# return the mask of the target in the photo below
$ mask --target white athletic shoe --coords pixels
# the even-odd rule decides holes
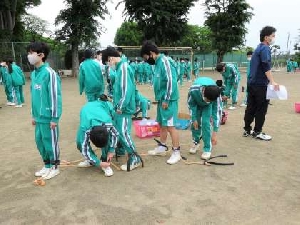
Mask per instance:
[[[246,105],[248,104],[243,103],[239,106],[244,107],[248,106]]]
[[[10,106],[15,106],[16,104],[12,102],[7,102],[7,105]]]
[[[236,107],[235,106],[231,106],[227,109],[232,110],[236,109]]]
[[[77,164],[77,167],[82,168],[84,168],[92,166],[88,160],[84,160],[86,161],[83,161]]]
[[[109,177],[113,175],[114,174],[112,169],[110,168],[112,167],[107,167],[105,168],[101,167],[102,171],[104,172],[106,177]]]
[[[166,147],[161,146],[157,146],[154,150],[149,150],[148,153],[150,155],[154,155],[152,156],[159,155],[166,155]]]
[[[194,143],[190,149],[189,152],[191,154],[196,154],[196,153],[198,150],[200,146],[199,147],[199,143],[197,144]]]
[[[171,156],[167,161],[167,163],[171,165],[175,164],[181,160],[181,158],[180,151],[176,150],[174,151],[173,149],[173,152]]]
[[[261,140],[268,141],[272,140],[272,136],[266,134],[262,132],[258,133],[254,133],[252,134],[254,138]]]
[[[201,156],[201,159],[206,160],[208,160],[211,156],[211,152],[203,152]]]
[[[37,177],[41,177],[45,174],[48,174],[50,170],[50,168],[43,167],[42,169],[36,172],[35,173],[36,178]]]
[[[58,175],[60,172],[58,168],[55,169],[54,165],[51,169],[50,167],[50,170],[47,176],[43,176],[42,175],[43,179],[48,180]]]
[[[15,108],[21,108],[22,107],[22,103],[21,105],[15,105]]]
[[[142,165],[141,161],[140,160],[140,159],[135,156],[134,155],[130,164],[130,171]],[[127,164],[123,164],[125,165],[121,165],[121,167],[120,167],[122,171],[127,171]]]

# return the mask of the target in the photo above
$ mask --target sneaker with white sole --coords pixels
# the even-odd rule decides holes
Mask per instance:
[[[248,106],[246,105],[248,104],[243,103],[239,106],[244,107]]]
[[[235,106],[231,106],[227,109],[231,110],[235,110],[237,108]]]
[[[131,155],[133,156],[130,156],[130,165],[129,169],[130,171],[142,165],[142,163],[139,157],[135,155]],[[125,165],[121,165],[121,167],[120,167],[122,171],[127,171],[127,164],[123,164]]]
[[[190,149],[189,152],[191,154],[196,154],[196,153],[198,150],[200,146],[199,147],[199,143],[196,144],[195,142]]]
[[[83,161],[77,164],[77,167],[81,168],[85,168],[90,167],[92,166],[89,161],[90,160],[87,160]]]
[[[163,146],[158,146],[153,150],[149,150],[148,153],[150,155],[154,155],[152,156],[159,155],[166,155],[166,152],[167,148]]]
[[[54,165],[51,169],[50,167],[50,170],[47,176],[42,176],[44,180],[48,180],[58,175],[60,172],[58,168],[54,168],[56,167]]]
[[[22,108],[23,107],[22,104],[20,105],[15,105],[15,108]]]
[[[244,137],[248,137],[249,136],[253,137],[253,131],[251,130],[250,132],[245,130],[244,129],[243,136]]]
[[[171,165],[175,164],[181,160],[181,155],[179,150],[173,150],[171,157],[167,160],[167,163]]]
[[[206,160],[210,159],[211,155],[211,152],[203,152],[201,156],[201,159]]]
[[[16,104],[12,102],[7,102],[7,105],[10,106],[15,106]]]
[[[101,168],[107,178],[108,177],[113,176],[113,174],[114,174],[112,169],[110,168],[112,167],[107,167],[105,168],[101,167]]]
[[[260,140],[268,141],[272,140],[272,137],[271,136],[266,134],[262,132],[257,133],[253,132],[252,136],[254,136],[252,137]]]
[[[36,172],[35,171],[35,176],[38,177],[42,177],[44,175],[49,173],[50,168],[43,167],[42,169]]]

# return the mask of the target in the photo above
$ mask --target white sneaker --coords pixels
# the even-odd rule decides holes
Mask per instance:
[[[43,176],[42,175],[43,179],[48,180],[58,175],[60,172],[58,168],[55,169],[54,165],[50,170],[47,176]]]
[[[196,154],[196,152],[197,152],[199,148],[199,144],[195,144],[195,142],[191,148],[190,147],[189,153],[192,154]]]
[[[167,161],[167,163],[171,165],[175,164],[181,160],[181,158],[180,151],[176,150],[174,151],[173,149],[173,152],[171,156]]]
[[[211,156],[211,152],[203,152],[201,156],[201,159],[208,160]]]
[[[22,107],[22,103],[21,105],[15,105],[15,108],[21,108]]]
[[[77,167],[82,168],[86,168],[92,166],[88,160],[84,160],[86,161],[83,161],[77,164]]]
[[[133,158],[131,163],[130,166],[130,171],[140,166],[141,165],[143,164],[141,163],[140,159],[135,156],[132,156],[135,158]],[[121,167],[120,167],[122,171],[127,171],[127,164],[123,164],[125,165],[121,165]]]
[[[104,172],[106,177],[109,177],[113,175],[114,174],[112,169],[110,168],[112,167],[107,167],[105,168],[101,167],[102,171]]]
[[[236,107],[235,106],[231,106],[227,109],[232,110],[236,109]]]
[[[246,105],[248,104],[243,103],[239,106],[244,107],[248,106]]]
[[[10,106],[15,106],[16,104],[12,102],[7,102],[7,105]]]
[[[259,134],[255,133],[252,134],[254,138],[266,141],[268,141],[272,140],[272,137],[271,136],[266,134],[262,132],[258,133]]]
[[[152,156],[159,155],[166,155],[166,147],[160,146],[157,147],[153,150],[149,150],[148,153],[150,155],[154,155]]]
[[[36,178],[37,177],[41,177],[45,174],[48,174],[50,170],[50,168],[43,167],[42,169],[36,172],[35,173]]]

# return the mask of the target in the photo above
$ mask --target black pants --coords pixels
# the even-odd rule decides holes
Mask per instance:
[[[254,132],[258,133],[261,132],[265,121],[265,117],[268,108],[269,102],[266,98],[267,87],[265,86],[248,86],[248,90],[247,107],[245,111],[245,114],[244,119],[245,125],[244,129],[249,132],[252,130],[251,124],[254,120],[255,118],[255,123]]]

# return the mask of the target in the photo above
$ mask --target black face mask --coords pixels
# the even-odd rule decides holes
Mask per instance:
[[[146,62],[151,65],[155,65],[155,60],[151,57],[150,56]]]

